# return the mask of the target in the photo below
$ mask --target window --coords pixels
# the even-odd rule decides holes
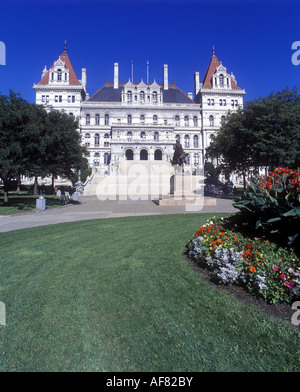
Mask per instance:
[[[67,73],[65,73],[65,81],[67,81]]]
[[[189,147],[190,143],[190,139],[189,135],[185,135],[185,139],[184,144],[185,142],[185,147]]]
[[[227,104],[226,100],[224,98],[223,102],[223,106],[226,106]]]
[[[42,95],[42,102],[45,102],[45,95]]]
[[[209,107],[211,104],[211,99],[207,99],[207,103]]]
[[[175,137],[175,140],[179,142],[180,144],[181,137],[178,133]]]
[[[71,96],[68,96],[68,103],[72,102],[71,101]]]
[[[219,77],[220,86],[223,87],[224,85],[224,76],[221,74]]]
[[[214,126],[214,118],[211,114],[211,116],[209,116],[209,124],[210,126]]]
[[[194,115],[193,120],[194,127],[197,127],[198,125],[198,119],[196,115],[195,117]]]
[[[59,83],[62,79],[62,71],[63,70],[59,69],[57,71],[57,80]]]
[[[87,133],[85,135],[85,146],[88,147],[90,146],[90,135],[91,134]]]
[[[178,126],[179,126],[180,120],[180,118],[177,114],[175,117],[175,125]]]
[[[72,96],[72,103],[76,102],[75,101],[75,96]]]
[[[59,102],[62,102],[62,96],[60,94],[59,98]]]
[[[146,138],[146,134],[145,131],[142,131],[140,134],[140,138],[143,140],[147,139]]]
[[[94,156],[94,164],[95,166],[99,166],[100,162],[100,155],[99,153],[95,153]]]
[[[145,123],[145,117],[146,116],[142,115],[140,117],[140,123],[143,124]]]
[[[129,115],[127,117],[127,122],[128,124],[132,124],[132,117],[133,116]]]
[[[158,119],[157,115],[153,115],[153,124],[157,124],[158,120]]]
[[[86,116],[86,125],[90,125],[90,116],[88,113]]]
[[[184,118],[184,125],[187,126],[189,125],[189,118],[190,117],[186,116]]]
[[[231,100],[231,105],[233,108],[234,104],[234,100]]]
[[[133,92],[129,91],[127,93],[127,101],[128,103],[132,103],[132,93]]]
[[[107,165],[110,163],[110,154],[106,152],[104,155],[104,164]]]
[[[73,113],[71,111],[69,114],[70,117],[73,117]]]
[[[104,138],[104,147],[109,147],[109,134],[107,133],[105,133]]]
[[[211,105],[214,106],[214,99],[211,99]]]
[[[157,103],[157,93],[155,90],[152,95],[153,99],[153,103]]]
[[[235,100],[235,106],[238,106],[238,102],[239,101]]]
[[[95,116],[95,125],[99,125],[100,123],[100,116],[101,115],[97,114]]]
[[[105,114],[105,125],[109,125],[109,115],[107,114]]]
[[[224,105],[223,104],[223,100],[221,98],[219,101],[220,106]]]
[[[157,142],[159,141],[159,133],[160,132],[156,131],[154,133],[154,141]]]
[[[194,147],[199,147],[199,139],[198,135],[194,135],[193,140]]]
[[[46,95],[46,103],[50,102],[49,101],[49,95]]]
[[[226,116],[221,116],[221,125],[224,125],[226,120],[225,117]]]
[[[195,154],[194,155],[194,164],[197,165],[199,164],[199,154],[197,153]]]
[[[100,144],[100,136],[97,132],[94,137],[94,143],[97,148]]]
[[[145,101],[145,94],[142,90],[140,93],[140,103],[144,103]]]
[[[132,141],[132,133],[133,132],[129,131],[127,133],[127,139],[128,141]]]

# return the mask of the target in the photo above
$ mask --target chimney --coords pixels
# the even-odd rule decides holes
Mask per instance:
[[[81,83],[85,91],[86,91],[87,81],[87,73],[86,68],[82,68],[82,74]]]
[[[163,76],[164,90],[168,90],[168,65],[166,64],[164,64],[163,71]]]
[[[194,77],[194,88],[195,92],[194,90],[195,97],[196,97],[200,89],[199,74],[199,72],[195,72]]]
[[[118,89],[119,85],[119,74],[118,63],[114,63],[114,89]]]

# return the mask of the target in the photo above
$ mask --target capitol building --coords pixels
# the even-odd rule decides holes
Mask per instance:
[[[108,81],[90,96],[87,91],[87,70],[82,68],[80,81],[72,66],[65,43],[64,51],[48,70],[46,65],[39,80],[33,87],[36,93],[36,104],[43,105],[48,111],[52,108],[64,111],[78,120],[82,144],[87,147],[89,165],[106,175],[121,161],[171,161],[174,152],[173,145],[178,139],[187,155],[186,167],[191,170],[205,164],[205,150],[226,118],[227,113],[235,111],[243,105],[244,90],[238,86],[235,76],[218,60],[214,48],[205,74],[201,83],[198,71],[193,76],[194,91],[185,93],[174,82],[170,83],[168,76],[168,64],[162,66],[162,83],[141,81],[137,83],[129,79],[127,82],[119,80],[119,63],[113,63],[113,80]]]

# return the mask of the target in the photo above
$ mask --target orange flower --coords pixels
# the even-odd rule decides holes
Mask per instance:
[[[256,270],[257,269],[253,266],[252,265],[249,269],[251,273],[255,272]]]

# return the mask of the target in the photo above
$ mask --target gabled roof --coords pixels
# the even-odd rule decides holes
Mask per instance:
[[[215,50],[213,48],[213,54],[209,65],[203,80],[202,85],[203,88],[212,88],[212,82],[211,84],[212,77],[216,71],[216,70],[221,64],[217,58],[215,54]],[[241,90],[241,88],[237,86],[236,82],[231,78],[231,88]]]
[[[67,52],[66,47],[66,43],[62,54],[60,55],[58,61],[59,59],[61,60],[65,63],[65,67],[69,70],[69,84],[72,85],[80,85],[68,55]],[[37,84],[48,84],[49,82],[49,78],[50,70],[54,68],[54,63],[52,66],[45,75]]]
[[[123,88],[127,83],[119,83],[119,88],[115,89],[112,82],[105,82],[107,83],[103,86],[94,94],[86,102],[121,102],[121,96]],[[163,103],[196,103],[191,99],[174,84],[169,84],[168,90],[163,90]],[[163,88],[163,84],[156,84],[160,87]],[[150,86],[153,84],[147,83],[149,84],[145,83],[145,85]],[[141,83],[132,83],[137,86]]]

